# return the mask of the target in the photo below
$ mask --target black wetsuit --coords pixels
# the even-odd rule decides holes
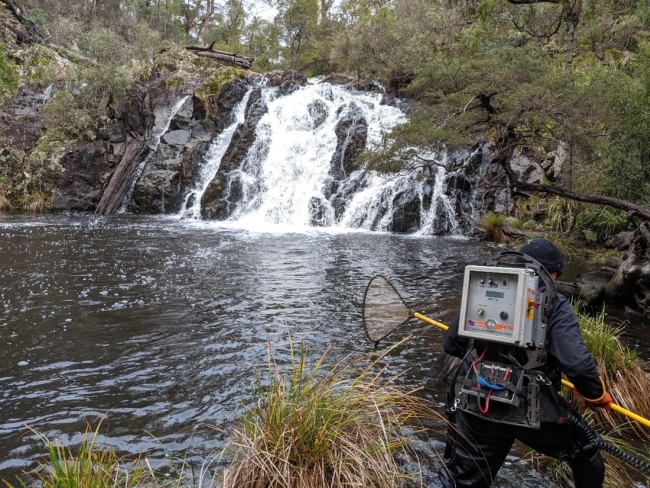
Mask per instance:
[[[455,427],[450,429],[447,453],[451,455],[439,474],[444,487],[465,487],[480,488],[490,486],[516,439],[544,454],[567,462],[572,468],[576,488],[601,488],[604,477],[604,465],[599,450],[592,448],[580,449],[589,443],[578,430],[567,422],[544,422],[544,412],[540,429],[495,422],[458,409],[452,414]],[[603,390],[594,361],[582,338],[576,315],[566,297],[557,293],[551,318],[548,324],[547,338],[549,347],[546,364],[535,369],[542,371],[551,380],[554,391],[560,391],[561,373],[565,374],[583,396],[594,399],[602,396]],[[464,357],[467,351],[468,339],[458,336],[459,312],[451,323],[443,342],[444,352],[457,357]],[[476,341],[474,345],[479,354],[485,349],[484,360],[503,361],[503,352],[508,347],[510,353],[514,347]],[[462,368],[469,369],[472,359],[467,357]]]

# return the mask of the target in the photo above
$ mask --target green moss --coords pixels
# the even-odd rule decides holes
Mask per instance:
[[[231,67],[223,67],[218,70],[194,92],[194,96],[203,103],[207,116],[214,117],[218,114],[217,101],[223,89],[227,84],[237,79],[241,79],[246,77],[251,73],[242,69]]]
[[[184,70],[180,70],[175,73],[166,81],[166,85],[169,90],[183,91],[187,82],[193,78],[192,74]]]
[[[0,96],[11,94],[17,90],[19,82],[19,77],[17,69],[14,63],[7,59],[4,53],[4,45],[0,44]]]

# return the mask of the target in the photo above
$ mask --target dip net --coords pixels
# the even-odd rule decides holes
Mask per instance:
[[[369,339],[374,342],[378,342],[384,338],[411,318],[411,311],[395,288],[388,279],[381,275],[377,275],[370,280],[365,292],[363,306],[363,320],[365,329]]]

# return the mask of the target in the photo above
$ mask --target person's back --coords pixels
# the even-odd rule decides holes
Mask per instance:
[[[612,398],[605,392],[592,357],[582,339],[577,319],[569,302],[564,296],[556,294],[546,334],[548,352],[545,362],[529,371],[518,367],[525,362],[522,349],[510,345],[472,339],[458,335],[460,312],[453,320],[443,342],[443,348],[447,353],[464,359],[449,392],[447,408],[451,423],[446,453],[447,463],[438,474],[445,488],[464,486],[477,488],[490,486],[516,438],[542,453],[567,462],[572,467],[576,487],[601,487],[604,477],[604,465],[598,449],[593,448],[587,438],[567,422],[563,414],[565,406],[563,400],[557,394],[560,388],[561,373],[565,373],[583,396],[594,406],[609,407]],[[457,397],[459,384],[466,384],[480,376],[479,371],[505,371],[509,374],[511,367],[513,372],[524,376],[525,391],[517,391],[521,398],[509,405],[489,401],[491,393],[461,403]],[[534,239],[520,249],[521,253],[531,257],[542,265],[553,279],[563,270],[564,260],[558,248],[547,239]],[[531,415],[530,403],[536,400],[525,394],[534,388],[539,391],[539,423],[527,421],[522,415]],[[482,384],[490,388],[514,388],[507,382],[487,382],[481,377]]]

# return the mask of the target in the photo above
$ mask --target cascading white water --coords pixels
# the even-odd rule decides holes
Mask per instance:
[[[169,109],[155,114],[155,121],[150,138],[147,144],[149,150],[147,154],[139,164],[129,189],[125,195],[119,208],[116,213],[120,214],[124,213],[131,199],[136,184],[149,160],[158,147],[162,137],[167,131],[174,117],[185,103],[189,96],[185,96],[180,99]]]
[[[323,192],[333,154],[337,147],[336,125],[355,104],[368,122],[367,144],[379,143],[382,133],[404,120],[404,114],[396,108],[380,104],[381,96],[377,94],[358,93],[328,84],[311,84],[283,97],[277,97],[277,89],[265,89],[264,96],[269,110],[258,123],[256,141],[250,149],[246,163],[242,168],[240,176],[244,182],[244,197],[232,219],[251,226],[274,224],[294,226],[308,226],[310,221],[309,202],[314,198],[325,200]],[[335,225],[331,207],[324,219],[326,225]],[[319,116],[314,116],[313,111],[314,106],[319,106]]]
[[[433,178],[422,178],[422,174],[381,175],[370,171],[354,171],[338,182],[337,209],[326,189],[332,180],[331,162],[337,148],[338,139],[335,130],[339,122],[352,114],[361,114],[367,123],[367,147],[378,144],[385,132],[406,120],[404,112],[395,107],[381,104],[381,94],[351,91],[339,86],[315,82],[281,97],[277,88],[263,88],[262,97],[269,111],[259,119],[254,140],[242,165],[228,175],[229,184],[236,180],[241,194],[228,220],[244,227],[259,229],[269,226],[297,229],[313,225],[314,212],[313,201],[319,202],[318,225],[323,227],[395,231],[394,203],[406,194],[420,201],[418,234],[433,234],[438,219],[444,219],[445,234],[460,231],[453,203],[445,194],[445,166],[433,165]],[[203,176],[192,197],[195,202],[182,216],[199,218],[201,197],[218,170],[220,162],[237,126],[236,122],[214,141]],[[245,102],[237,110],[237,120],[243,122]]]
[[[201,166],[199,177],[194,187],[185,197],[181,210],[181,217],[186,218],[195,219],[200,218],[201,210],[201,198],[209,184],[217,173],[222,159],[229,146],[232,139],[233,135],[239,124],[244,123],[245,111],[251,92],[250,89],[234,109],[234,119],[233,123],[222,131],[212,142],[205,157],[205,163]]]

